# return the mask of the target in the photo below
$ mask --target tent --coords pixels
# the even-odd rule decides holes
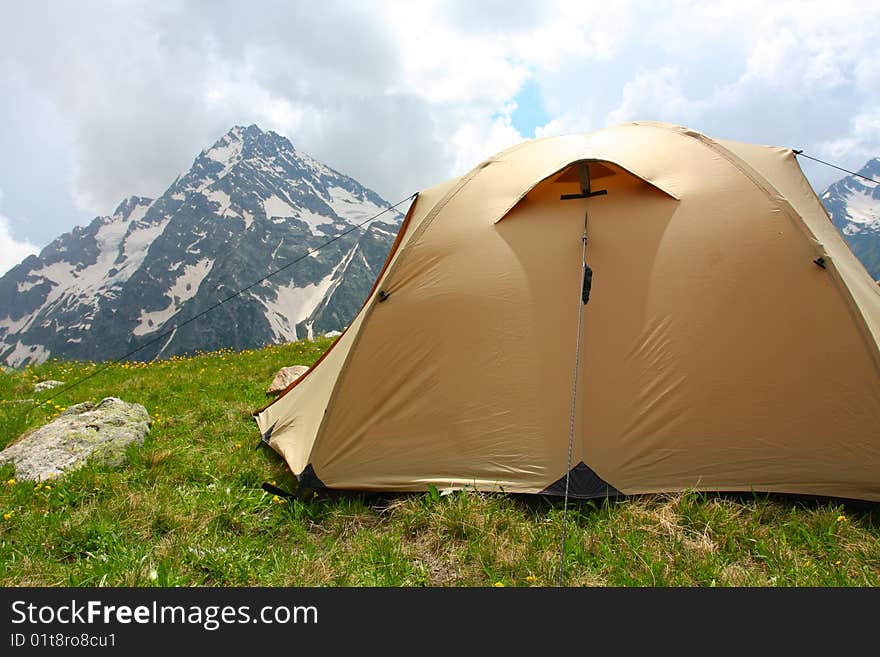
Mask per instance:
[[[681,126],[638,121],[596,132],[531,140],[494,155],[465,175],[420,192],[411,206],[388,259],[360,313],[327,353],[272,403],[254,414],[264,440],[284,458],[303,486],[353,490],[420,491],[428,488],[563,494],[567,477],[573,498],[691,490],[782,492],[880,501],[880,290],[834,228],[790,149],[717,140]],[[586,270],[582,266],[586,223]]]

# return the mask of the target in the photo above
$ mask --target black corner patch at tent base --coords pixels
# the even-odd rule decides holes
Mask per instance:
[[[591,499],[607,497],[621,497],[625,495],[598,476],[591,468],[581,461],[570,472],[568,497],[576,499]],[[543,490],[540,494],[559,496],[565,496],[566,488],[566,477],[563,476]]]
[[[318,478],[312,465],[308,464],[304,469],[297,477],[301,490],[305,489],[316,490],[326,488],[322,481]]]
[[[274,429],[277,423],[277,421],[271,425],[265,432],[261,434],[261,438],[262,442],[269,446],[270,440]]]

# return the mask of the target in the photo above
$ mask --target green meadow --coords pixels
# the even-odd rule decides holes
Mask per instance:
[[[153,422],[143,448],[129,448],[129,463],[119,467],[88,465],[61,478],[38,483],[16,480],[11,464],[0,468],[0,586],[553,586],[557,580],[563,511],[561,501],[542,497],[470,492],[378,495],[350,492],[325,492],[290,500],[265,493],[260,484],[271,481],[284,490],[297,491],[296,479],[277,455],[261,444],[251,411],[266,404],[265,388],[280,366],[313,363],[332,342],[325,338],[250,351],[209,353],[149,363],[100,364],[53,361],[0,376],[0,448],[42,425],[71,404],[113,396],[145,405]],[[575,586],[880,586],[880,505],[766,495],[721,495],[690,492],[570,505],[564,583]],[[71,382],[89,376],[84,383],[60,394],[58,389],[34,394],[34,382],[49,379]]]

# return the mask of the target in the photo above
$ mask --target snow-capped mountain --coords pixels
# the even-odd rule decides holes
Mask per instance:
[[[876,280],[880,279],[880,185],[860,177],[850,175],[831,185],[822,193],[821,198],[835,225],[841,232],[854,253],[863,263],[871,276]],[[857,173],[875,180],[880,180],[880,158],[873,158]]]
[[[132,196],[121,203],[112,216],[100,217],[57,238],[37,256],[30,256],[0,279],[0,361],[15,366],[53,356],[75,359],[113,360],[152,340],[195,315],[384,210],[389,204],[351,178],[337,172],[295,149],[286,138],[254,126],[236,127],[197,157],[192,167],[155,200]],[[403,215],[391,210],[363,228],[351,232],[136,354],[136,360],[225,347],[241,349],[302,338],[345,327],[357,312],[382,267]]]

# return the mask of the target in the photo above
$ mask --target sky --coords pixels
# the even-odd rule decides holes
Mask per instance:
[[[0,43],[0,274],[62,233],[111,212],[128,195],[158,197],[197,156],[233,126],[255,124],[289,138],[298,149],[351,176],[392,202],[466,171],[497,151],[530,138],[595,130],[632,120],[666,121],[696,129],[712,137],[791,147],[856,171],[880,151],[880,3],[743,0],[686,1],[496,0],[299,2],[286,0],[146,0],[4,0]],[[802,167],[817,192],[845,174],[804,160]]]

